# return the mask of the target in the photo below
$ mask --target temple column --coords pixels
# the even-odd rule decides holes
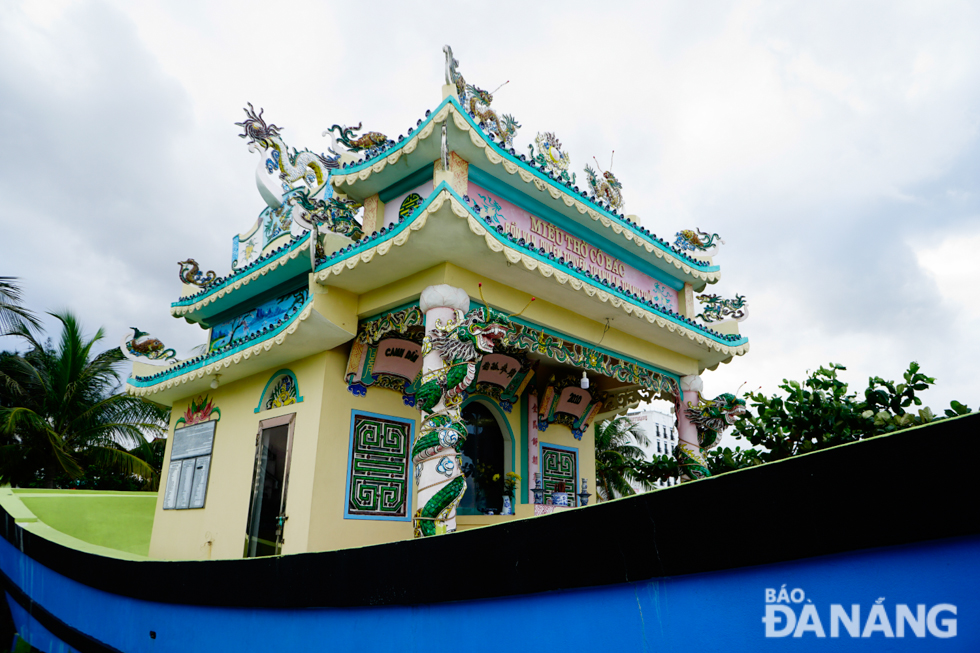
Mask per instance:
[[[466,433],[460,414],[462,395],[457,395],[446,398],[445,393],[429,411],[422,409],[419,434],[413,452],[417,490],[417,504],[415,528],[416,537],[456,531],[456,508],[465,490],[465,480],[462,475],[460,450]],[[456,317],[456,311],[467,312],[471,301],[464,290],[444,284],[426,287],[421,294],[420,307],[425,316],[426,345],[438,325],[444,327]],[[447,372],[445,362],[436,347],[423,345],[422,383],[445,377]]]
[[[378,193],[366,198],[363,204],[364,209],[362,229],[365,235],[370,235],[380,229],[384,224],[384,203],[380,201]]]

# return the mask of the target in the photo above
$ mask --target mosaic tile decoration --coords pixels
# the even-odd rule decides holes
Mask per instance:
[[[256,334],[273,329],[293,317],[305,304],[309,296],[308,289],[303,288],[268,301],[231,319],[212,326],[209,353],[232,347],[245,341]]]
[[[268,410],[297,403],[297,388],[295,380],[291,374],[284,374],[277,382],[268,397],[265,404],[265,409]]]
[[[409,490],[409,455],[412,425],[411,421],[354,412],[353,416],[351,456],[349,470],[347,515],[384,518],[407,518]]]

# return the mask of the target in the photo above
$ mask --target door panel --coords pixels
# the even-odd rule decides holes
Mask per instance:
[[[292,425],[291,421],[287,424],[280,424],[261,429],[257,440],[256,455],[246,533],[246,558],[281,554],[284,524],[286,518],[286,496],[291,448]]]

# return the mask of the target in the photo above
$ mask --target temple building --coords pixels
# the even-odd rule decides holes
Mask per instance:
[[[181,292],[170,313],[209,333],[207,352],[179,362],[160,341],[136,329],[121,347],[135,362],[127,391],[173,408],[149,554],[152,559],[234,558],[350,548],[464,530],[586,505],[595,487],[595,425],[651,399],[700,401],[700,374],[749,351],[736,323],[746,314],[744,298],[699,294],[722,277],[712,257],[718,235],[679,229],[675,241],[657,237],[624,209],[628,192],[613,173],[586,166],[574,173],[570,155],[551,132],[539,132],[523,154],[513,146],[520,126],[512,115],[498,113],[491,94],[465,81],[448,45],[442,99],[399,138],[334,124],[328,155],[288,147],[275,126],[249,104],[240,134],[258,158],[255,176],[264,207],[250,228],[233,236],[228,274],[204,273],[192,258],[180,262]],[[703,444],[681,418],[676,437],[690,478],[697,478]]]

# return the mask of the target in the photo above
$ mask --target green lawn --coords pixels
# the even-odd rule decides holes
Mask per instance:
[[[144,556],[148,553],[157,494],[153,492],[111,492],[76,490],[52,490],[20,489],[13,492],[37,518],[52,528],[79,539],[97,545]]]

